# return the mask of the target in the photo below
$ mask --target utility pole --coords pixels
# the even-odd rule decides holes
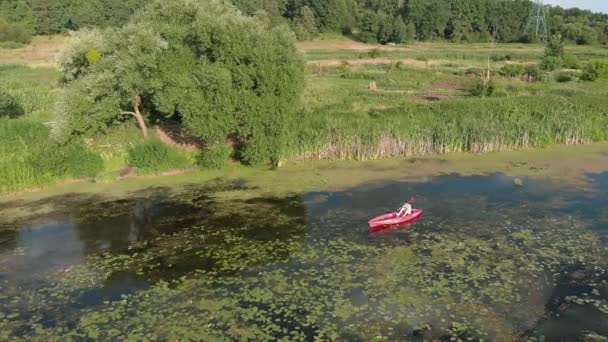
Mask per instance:
[[[526,27],[525,33],[528,34],[532,33],[537,37],[543,39],[547,37],[548,35],[546,20],[546,8],[543,0],[534,0],[534,4]]]

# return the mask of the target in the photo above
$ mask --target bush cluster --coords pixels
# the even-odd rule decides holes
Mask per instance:
[[[226,161],[230,158],[233,153],[233,148],[222,144],[202,150],[197,157],[197,164],[203,168],[212,169],[221,169],[224,165]]]
[[[27,44],[31,42],[32,38],[30,31],[27,27],[21,24],[17,23],[9,23],[0,16],[0,42],[12,42],[16,43]]]
[[[103,170],[104,163],[100,155],[90,150],[83,144],[76,142],[65,145],[55,144],[49,141],[49,129],[42,124],[28,121],[22,119],[10,120],[5,118],[0,120],[0,193],[18,191],[28,188],[45,186],[64,179],[71,178],[77,179],[86,178],[93,178]]]
[[[185,155],[171,148],[157,139],[150,139],[140,143],[130,146],[127,150],[127,161],[130,166],[136,167],[140,174],[147,174],[165,172],[170,170],[185,169],[190,166],[190,161]]]
[[[69,177],[77,179],[82,178],[90,178],[94,177],[103,170],[103,161],[99,155],[89,150],[81,144],[75,144],[62,145],[41,145],[42,147],[37,149],[26,158],[26,162],[35,171],[46,175],[50,178],[58,178]]]
[[[14,118],[23,115],[25,112],[23,107],[16,97],[11,94],[0,85],[0,117],[9,117]]]
[[[581,79],[588,81],[604,80],[608,80],[608,59],[597,59],[591,61],[585,65]]]
[[[500,71],[500,75],[511,77],[518,77],[525,76],[529,77],[534,80],[538,80],[541,76],[542,73],[538,65],[529,65],[525,66],[521,65],[510,64],[502,67]]]

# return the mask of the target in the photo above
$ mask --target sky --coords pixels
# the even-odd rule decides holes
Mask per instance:
[[[608,0],[545,0],[545,3],[553,5],[558,5],[565,8],[575,7],[592,10],[598,12],[608,13]]]

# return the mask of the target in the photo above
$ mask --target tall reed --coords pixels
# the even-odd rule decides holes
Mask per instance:
[[[538,96],[522,96],[510,98],[461,99],[434,103],[413,104],[380,111],[374,110],[373,115],[357,113],[308,113],[292,127],[287,145],[290,156],[300,159],[377,159],[393,157],[458,152],[482,153],[545,146],[551,144],[581,144],[593,141],[604,141],[608,139],[608,100],[604,97],[580,95],[571,99],[553,95]]]

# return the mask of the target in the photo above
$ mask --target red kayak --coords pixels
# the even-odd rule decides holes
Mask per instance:
[[[419,209],[413,209],[411,214],[401,217],[400,218],[396,212],[380,216],[373,219],[369,221],[370,233],[377,233],[384,230],[392,228],[398,227],[412,223],[422,218],[423,211]]]

